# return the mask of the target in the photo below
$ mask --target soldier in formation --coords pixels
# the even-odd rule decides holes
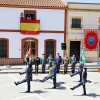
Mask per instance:
[[[46,59],[45,54],[41,54],[44,56],[41,58],[42,68],[42,73],[45,73],[46,61],[47,63]]]
[[[25,82],[27,82],[27,91],[25,92],[30,92],[30,81],[32,81],[32,69],[33,71],[32,66],[32,61],[29,61],[29,62],[28,66],[24,72],[19,73],[20,75],[25,74],[26,74],[25,79],[24,79],[21,81],[14,82],[16,86]]]
[[[85,87],[87,80],[87,68],[84,68],[84,70],[82,74],[82,81],[78,84],[75,86],[69,89],[73,90],[81,86],[82,84],[83,88],[83,95],[86,95],[86,87]]]
[[[65,53],[63,60],[64,66],[64,73],[63,71],[64,74],[67,73],[68,69],[69,59]]]
[[[45,77],[42,81],[41,79],[40,82],[44,82],[49,79],[53,78],[53,86],[54,84],[53,88],[56,89],[56,77],[57,65],[55,61],[53,64],[52,72],[49,76]]]

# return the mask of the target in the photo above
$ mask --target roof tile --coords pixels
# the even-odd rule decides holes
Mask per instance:
[[[41,7],[64,7],[65,9],[66,5],[62,0],[0,0],[0,5],[6,5],[19,6],[28,6]]]

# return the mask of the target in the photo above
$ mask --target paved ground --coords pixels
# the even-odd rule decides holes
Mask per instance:
[[[18,86],[15,86],[14,81],[20,80],[24,78],[26,76],[24,75],[19,76],[18,72],[24,71],[25,67],[26,66],[12,66],[11,68],[7,68],[4,66],[0,66],[0,67],[2,70],[0,72],[0,100],[100,100],[100,73],[96,72],[88,72],[88,80],[91,80],[92,82],[93,83],[88,83],[86,84],[87,92],[87,96],[80,95],[84,92],[82,92],[82,87],[80,87],[73,91],[69,89],[78,83],[79,77],[78,75],[73,77],[70,77],[70,71],[68,74],[64,75],[62,73],[58,74],[57,75],[57,89],[52,89],[53,83],[52,85],[52,80],[50,79],[47,81],[43,83],[41,83],[37,80],[44,78],[42,77],[49,75],[46,73],[47,74],[42,74],[40,73],[37,75],[33,73],[33,81],[31,83],[31,93],[25,93],[27,86],[27,84],[25,83]]]

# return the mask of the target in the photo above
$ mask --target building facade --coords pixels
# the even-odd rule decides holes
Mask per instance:
[[[70,57],[71,56],[74,54],[75,54],[78,61],[80,58],[80,52],[83,45],[85,48],[85,50],[87,62],[98,61],[100,54],[99,45],[100,44],[99,41],[100,34],[99,36],[100,31],[99,33],[100,23],[100,4],[92,3],[82,3],[68,2],[67,5],[68,3],[67,18],[67,34],[66,38],[67,48],[67,53]],[[97,33],[98,37],[97,36],[98,42],[98,43],[95,48],[91,49],[87,49],[86,46],[87,45],[89,45],[93,46],[95,44],[88,44],[88,41],[85,45],[85,39],[87,38],[86,35],[87,32],[91,32],[90,31]],[[96,37],[92,38],[95,39],[95,38]],[[96,40],[92,41],[95,42],[95,41]]]
[[[47,58],[50,54],[52,54],[54,58],[56,55],[56,53],[60,53],[61,56],[63,56],[63,52],[61,49],[61,43],[66,42],[66,11],[66,5],[60,0],[53,1],[51,0],[34,0],[36,1],[30,0],[17,0],[16,2],[12,2],[12,0],[6,0],[6,2],[1,0],[0,1],[0,14],[1,12],[0,19],[0,65],[11,64],[21,64],[24,62],[27,49],[29,46],[30,45],[31,45],[32,51],[32,57],[33,59],[35,54],[38,54],[39,58],[40,57],[45,53]],[[28,23],[30,27],[32,27],[34,28],[29,28],[28,25]],[[38,30],[37,29],[37,25],[38,27],[39,25]],[[29,18],[26,17],[31,17],[31,19]],[[24,21],[22,21],[23,19],[24,17]],[[32,26],[31,25],[32,22]],[[35,22],[35,26],[34,24]],[[31,32],[32,30],[32,34]]]

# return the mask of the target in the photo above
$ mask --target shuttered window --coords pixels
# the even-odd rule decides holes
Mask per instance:
[[[4,58],[7,57],[7,40],[0,40],[0,58]]]
[[[47,57],[51,54],[54,58],[54,41],[46,41],[46,57]]]
[[[81,19],[73,18],[72,19],[72,24],[71,28],[81,28]]]

